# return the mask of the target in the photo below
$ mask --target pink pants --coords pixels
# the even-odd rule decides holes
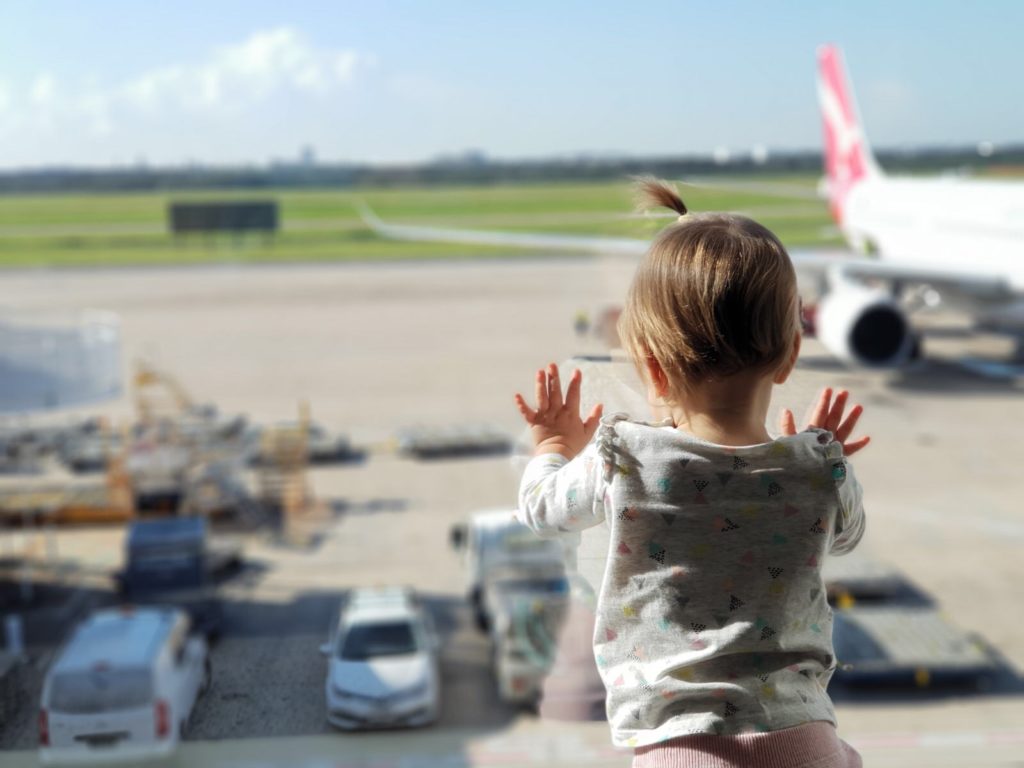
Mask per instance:
[[[833,725],[824,721],[817,721],[782,730],[733,736],[691,735],[636,749],[632,764],[633,768],[861,768],[862,762],[859,753],[839,738]]]

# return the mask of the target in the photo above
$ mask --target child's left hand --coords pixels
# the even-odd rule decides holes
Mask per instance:
[[[825,429],[833,433],[835,439],[841,443],[844,455],[848,457],[863,449],[870,441],[870,436],[865,436],[851,440],[850,438],[864,409],[861,405],[854,405],[846,415],[848,393],[845,389],[836,393],[833,401],[833,390],[827,387],[821,394],[808,420],[807,428],[814,427]],[[788,409],[783,409],[780,418],[780,426],[783,436],[795,435],[797,431],[793,413]]]
[[[563,399],[557,366],[553,363],[545,370],[538,370],[536,377],[536,391],[537,405],[536,410],[530,407],[520,393],[515,395],[516,405],[530,427],[535,444],[535,455],[558,453],[570,460],[583,450],[593,437],[601,417],[602,404],[596,405],[584,421],[579,417],[581,374],[579,370],[574,371]]]

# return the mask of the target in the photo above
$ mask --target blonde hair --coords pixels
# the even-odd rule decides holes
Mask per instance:
[[[779,239],[761,224],[743,216],[720,213],[690,214],[676,190],[665,182],[653,179],[640,179],[637,192],[647,207],[667,207],[680,214],[679,220],[658,234],[635,273],[618,325],[620,340],[642,372],[646,358],[653,358],[667,375],[669,397],[678,397],[696,382],[720,379],[748,370],[770,371],[782,365],[791,352],[800,321],[795,270]]]

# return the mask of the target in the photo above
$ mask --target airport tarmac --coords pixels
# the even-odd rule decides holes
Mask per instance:
[[[320,535],[307,546],[280,546],[261,539],[249,543],[252,572],[229,592],[229,627],[214,653],[214,688],[196,710],[180,760],[215,764],[476,765],[498,764],[627,765],[629,757],[610,751],[602,723],[549,724],[500,704],[488,673],[489,647],[471,625],[459,557],[448,548],[448,528],[475,510],[511,506],[517,481],[506,458],[417,463],[388,451],[388,439],[405,426],[488,422],[519,433],[512,392],[529,389],[537,366],[575,354],[604,352],[600,340],[573,331],[577,311],[595,315],[625,291],[627,264],[580,259],[418,263],[11,272],[3,275],[5,309],[11,314],[101,308],[120,314],[126,362],[142,354],[173,374],[196,399],[265,423],[295,418],[300,397],[309,401],[315,419],[378,448],[365,464],[313,471],[316,495],[335,504],[316,525]],[[1024,421],[1024,391],[1018,383],[984,379],[959,369],[952,357],[1003,351],[1009,347],[992,338],[963,338],[956,318],[936,315],[932,358],[903,373],[845,370],[809,339],[799,369],[772,404],[802,413],[823,385],[847,387],[866,408],[862,424],[875,442],[853,461],[865,489],[868,526],[863,545],[937,600],[952,623],[976,632],[1015,670],[1024,670],[1024,623],[1019,610],[1024,524],[1020,426]],[[324,660],[317,652],[338,601],[348,587],[384,583],[411,583],[429,599],[445,639],[443,658],[445,703],[441,724],[428,731],[387,735],[336,735],[325,727],[323,705]],[[1018,765],[1024,746],[1024,687],[1009,673],[990,691],[921,691],[841,697],[836,701],[841,735],[863,751],[868,765]],[[61,532],[59,550],[99,569],[116,564],[120,531]],[[0,730],[0,765],[32,764],[35,739],[35,702],[26,702],[23,715]],[[131,412],[130,392],[117,403],[87,412],[124,416]],[[35,665],[38,679],[49,653],[43,647]]]

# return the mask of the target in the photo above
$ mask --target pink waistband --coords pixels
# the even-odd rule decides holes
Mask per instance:
[[[682,737],[636,749],[632,764],[633,768],[858,768],[862,765],[860,754],[839,738],[833,725],[824,721],[816,721],[776,731],[730,736],[699,734]]]

